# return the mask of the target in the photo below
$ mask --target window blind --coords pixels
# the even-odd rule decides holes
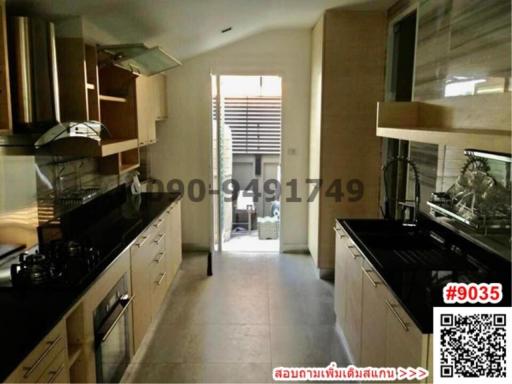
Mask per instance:
[[[280,154],[281,142],[281,129],[282,109],[281,97],[271,96],[253,96],[249,97],[224,97],[224,122],[231,128],[232,138],[232,148],[233,154]]]

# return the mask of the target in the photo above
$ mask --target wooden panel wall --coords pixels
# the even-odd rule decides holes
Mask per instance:
[[[10,99],[9,78],[9,72],[6,34],[5,15],[5,0],[0,0],[0,131],[5,130],[12,130],[12,123]]]
[[[432,0],[420,3],[419,12],[418,41],[416,56],[416,73],[414,99],[419,100],[435,99],[445,97],[445,84],[463,79],[485,79],[493,82],[493,86],[501,87],[501,92],[508,88],[511,74],[511,0],[466,0],[462,1],[452,0]]]
[[[487,81],[479,84],[480,88],[486,87],[493,92],[510,92],[510,81],[512,73],[511,52],[511,0],[491,0],[485,1],[467,0],[463,1],[451,0],[431,0],[427,2],[421,2],[419,8],[418,43],[416,55],[416,73],[414,93],[414,100],[422,100],[444,98],[446,84],[455,81],[459,78],[474,79],[483,79]],[[415,151],[411,153],[411,158],[416,161],[422,171],[422,191],[446,190],[452,185],[466,159],[462,147],[448,146],[440,146],[434,151],[430,144],[415,144]],[[432,169],[433,155],[437,155],[437,170]],[[436,178],[427,182],[431,177]],[[431,185],[433,180],[435,187]],[[427,208],[422,204],[423,209]]]
[[[309,177],[313,179],[320,179],[321,132],[322,110],[322,86],[324,30],[324,18],[322,17],[315,26],[312,33],[312,48],[311,71],[311,98],[310,121],[309,163]],[[316,265],[318,264],[318,248],[319,226],[319,207],[320,201],[318,198],[308,204],[308,247]],[[311,184],[309,192],[310,194],[314,188]]]
[[[322,269],[330,269],[334,267],[334,239],[332,228],[336,217],[347,218],[351,217],[368,218],[379,216],[380,157],[381,141],[375,134],[376,102],[384,99],[385,50],[386,42],[386,16],[384,12],[365,12],[332,10],[326,12],[325,19],[322,109],[321,177],[323,181],[320,205],[319,246],[318,267]],[[356,202],[348,202],[347,193],[340,203],[324,195],[332,181],[340,178],[345,192],[347,183],[350,179],[360,179],[364,185],[364,194],[362,199]]]

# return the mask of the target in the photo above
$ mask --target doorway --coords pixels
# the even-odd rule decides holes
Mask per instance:
[[[219,194],[212,199],[214,249],[224,251],[249,252],[279,252],[279,242],[281,207],[280,202],[282,104],[282,81],[280,76],[254,75],[213,75],[212,80],[212,128],[212,170],[213,182],[218,188]]]

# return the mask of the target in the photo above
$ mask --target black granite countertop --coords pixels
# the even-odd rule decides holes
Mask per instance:
[[[400,222],[387,220],[355,219],[337,219],[394,295],[398,301],[423,333],[430,334],[433,330],[433,307],[445,306],[442,295],[443,287],[449,282],[502,283],[504,298],[498,306],[511,306],[511,265],[510,261],[481,248],[423,215],[416,229],[402,226]]]
[[[49,232],[53,239],[56,233],[65,240],[85,241],[100,250],[101,264],[77,286],[66,288],[37,288],[25,289],[6,287],[0,289],[0,338],[2,347],[0,354],[0,378],[5,379],[33,349],[58,323],[74,304],[78,302],[96,280],[116,259],[124,249],[168,207],[182,197],[178,194],[170,193],[144,193],[134,197],[122,186],[72,211],[53,221],[39,227],[40,245],[49,240]]]

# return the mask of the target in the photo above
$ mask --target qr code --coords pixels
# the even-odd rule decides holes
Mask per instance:
[[[443,307],[434,309],[434,382],[451,384],[458,383],[512,383],[512,355],[511,351],[512,343],[507,343],[511,336],[512,314],[512,307]]]

